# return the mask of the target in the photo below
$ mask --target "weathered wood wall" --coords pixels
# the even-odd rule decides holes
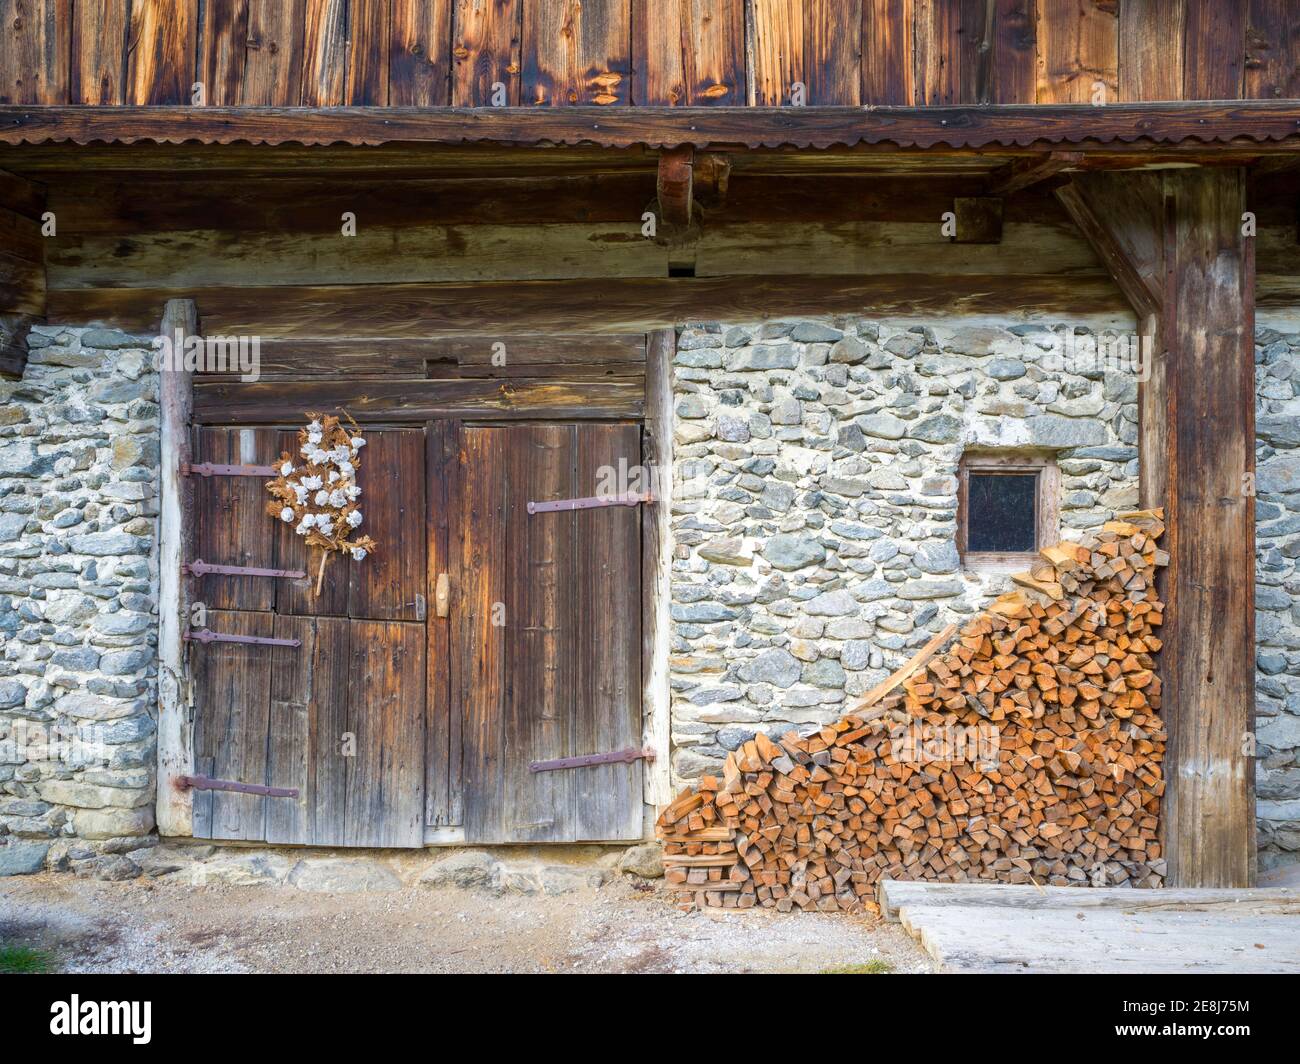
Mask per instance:
[[[1286,0],[768,0],[308,0],[0,0],[0,104],[126,104],[455,106],[524,105],[773,105],[790,103],[798,82],[809,105],[1097,102],[1101,100],[1270,99],[1300,96],[1300,13]]]

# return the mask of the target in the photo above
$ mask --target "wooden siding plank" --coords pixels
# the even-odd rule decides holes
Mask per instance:
[[[273,648],[270,700],[271,732],[266,783],[271,786],[298,787],[299,799],[267,799],[267,842],[310,845],[345,845],[346,773],[345,737],[348,730],[348,688],[352,624],[344,618],[278,617],[275,623],[275,637],[301,640],[299,648]]]
[[[205,0],[203,8],[202,53],[200,61],[206,103],[211,106],[237,106],[243,97],[243,81],[249,33],[249,0]]]
[[[125,85],[130,0],[101,0],[97,4],[82,1],[72,5],[70,103],[104,106],[119,105],[126,103]]]
[[[305,0],[249,0],[247,50],[242,82],[240,103],[244,106],[293,106],[298,104],[302,80],[306,15]]]
[[[427,537],[427,636],[428,640],[426,698],[428,748],[426,760],[426,824],[432,826],[460,825],[463,815],[461,796],[461,700],[452,697],[453,619],[456,615],[458,589],[450,587],[461,532],[458,506],[459,424],[452,422],[430,422],[426,426]],[[444,574],[448,577],[450,595],[448,616],[438,617],[436,607],[439,576]]]
[[[195,62],[198,24],[196,5],[183,0],[132,0],[127,72],[126,103],[140,105],[178,105],[192,103],[192,87],[196,79]]]
[[[451,66],[452,0],[392,0],[391,26],[389,49],[389,105],[394,106],[447,106],[451,104]]]
[[[779,106],[791,103],[793,85],[800,82],[805,88],[804,105],[858,105],[862,99],[861,47],[863,27],[862,0],[835,2],[831,0],[752,0],[753,67],[756,105]]]
[[[1036,99],[1037,104],[1093,103],[1097,92],[1104,91],[1103,103],[1114,103],[1118,98],[1118,28],[1117,7],[1112,0],[1037,0],[1038,77]]]
[[[574,618],[570,635],[576,659],[571,756],[641,747],[642,738],[641,689],[641,515],[637,508],[620,506],[576,512],[571,570],[561,578],[572,587]],[[584,767],[569,772],[574,808],[573,835],[577,840],[638,840],[644,834],[643,761]],[[626,469],[631,476],[641,467],[640,427],[625,425],[580,425],[575,431],[576,442],[574,494],[584,496],[611,491],[610,473]]]
[[[912,105],[915,101],[914,0],[863,0],[862,58],[861,62],[863,83],[861,103],[873,105]]]
[[[200,477],[194,486],[196,523],[194,542],[195,557],[214,564],[276,568],[276,523],[265,512],[266,495],[263,478],[241,477]],[[270,464],[279,453],[276,431],[268,429],[214,427],[196,429],[196,461],[224,464]],[[191,581],[193,601],[206,603],[209,609],[272,610],[279,581],[271,578],[209,574]]]
[[[989,103],[993,95],[993,29],[995,8],[992,0],[915,0],[916,104],[925,106],[964,103]]]
[[[305,23],[303,33],[302,75],[298,101],[304,106],[339,106],[345,102],[344,87],[349,55],[348,22],[349,0],[305,0]],[[352,6],[355,14],[372,6],[364,3]]]
[[[505,431],[500,428],[466,428],[461,436],[459,482],[462,488],[462,503],[458,518],[463,530],[459,562],[455,579],[458,665],[453,695],[463,707],[464,820],[467,842],[487,841],[501,833],[500,818],[505,815],[504,766],[500,758],[504,743],[501,707],[505,694],[506,628],[493,623],[498,608],[504,608],[507,593],[504,563],[510,548],[506,535]]]
[[[357,533],[373,535],[379,545],[376,551],[360,563],[335,557],[330,564],[350,568],[349,616],[356,618],[417,621],[425,619],[416,599],[426,591],[425,470],[425,443],[422,431],[406,430],[368,431],[357,481],[362,490],[361,507],[364,519]],[[333,575],[341,580],[342,570]]]
[[[261,644],[214,643],[191,648],[195,689],[196,765],[210,764],[209,772],[216,778],[256,784],[265,783],[267,768],[272,648]],[[211,797],[210,832],[202,838],[261,841],[265,839],[265,805],[271,798],[216,790]],[[231,634],[273,638],[276,619],[270,613],[209,610],[209,627]],[[207,818],[195,805],[195,831],[197,835]]]
[[[996,104],[1034,104],[1036,99],[1037,20],[1034,0],[995,0],[992,49],[992,69],[989,102]]]
[[[361,3],[353,2],[350,6],[350,47],[348,57],[346,100],[350,106],[374,105],[384,106],[389,104],[390,58],[392,28],[390,0],[369,0]]]
[[[1300,19],[1291,0],[1249,0],[1243,96],[1248,98],[1272,100],[1300,97]]]
[[[348,679],[348,731],[355,736],[356,755],[344,758],[346,777],[345,846],[418,847],[423,845],[425,754],[425,632],[423,624],[352,620],[351,625],[350,668]]]
[[[1172,43],[1167,43],[1165,51],[1182,50],[1184,64],[1183,99],[1236,99],[1243,96],[1246,41],[1247,5],[1240,1],[1226,3],[1221,0],[1186,0],[1185,34],[1181,50]]]
[[[1184,40],[1186,11],[1185,0],[1124,0],[1120,7],[1119,100],[1124,101],[1180,100],[1183,94],[1184,49],[1173,44]]]
[[[746,102],[744,63],[744,0],[633,0],[631,8],[633,61],[631,102],[637,105],[688,106],[743,106]]]
[[[523,80],[521,100],[525,105],[546,106],[612,105],[629,103],[631,79],[631,35],[630,0],[533,0],[523,5]]]
[[[522,0],[454,0],[452,65],[452,104],[458,107],[487,107],[497,103],[495,85],[503,86],[504,106],[518,106],[521,98],[521,74]]]
[[[575,838],[575,783],[570,772],[531,773],[527,762],[573,755],[577,658],[581,648],[575,627],[573,574],[577,514],[570,512],[528,514],[526,503],[575,497],[575,431],[571,426],[539,425],[507,429],[506,510],[506,686],[501,710],[504,743],[499,752],[498,770],[504,773],[504,808],[493,818],[498,842],[565,841]]]
[[[506,382],[495,380],[391,380],[367,382],[361,390],[357,382],[326,380],[309,382],[205,383],[195,385],[195,420],[201,423],[216,421],[229,424],[283,423],[296,420],[304,409],[333,409],[342,405],[360,422],[423,421],[436,418],[474,417],[513,420],[540,417],[571,419],[639,417],[644,409],[644,385],[634,378],[611,380],[533,380],[516,378]]]
[[[69,99],[71,10],[71,0],[1,0],[0,5],[0,104],[30,104],[45,105],[66,104]]]

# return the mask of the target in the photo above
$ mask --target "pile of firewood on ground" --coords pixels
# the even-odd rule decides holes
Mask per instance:
[[[1041,563],[1012,579],[1024,589],[1001,596],[959,631],[949,626],[841,720],[809,734],[787,733],[776,742],[760,732],[727,757],[722,780],[707,775],[665,809],[658,821],[668,882],[681,908],[705,907],[873,911],[877,879],[1158,886],[1165,870],[1157,837],[1165,742],[1155,664],[1163,606],[1155,590],[1155,571],[1169,560],[1157,543],[1164,530],[1163,509],[1122,514],[1079,543],[1063,542],[1040,551]]]

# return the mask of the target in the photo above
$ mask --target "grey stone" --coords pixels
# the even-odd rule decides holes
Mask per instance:
[[[299,861],[288,876],[288,884],[306,892],[331,894],[398,890],[402,882],[389,868],[374,861],[357,857],[336,858],[307,858]]]
[[[631,847],[625,851],[619,861],[618,868],[621,872],[649,879],[660,878],[664,875],[664,867],[662,846],[657,841]]]
[[[1030,435],[1030,442],[1037,446],[1064,448],[1099,446],[1105,443],[1106,437],[1105,425],[1091,418],[1072,418],[1059,415],[1045,414],[1028,417],[1026,422]]]
[[[994,379],[1006,381],[1020,378],[1026,374],[1026,367],[1019,359],[1007,358],[992,359],[988,364],[987,371]]]
[[[111,556],[127,554],[148,554],[150,549],[150,541],[146,538],[114,532],[100,532],[72,536],[68,537],[68,546],[75,553],[96,556]]]
[[[865,415],[856,419],[856,424],[865,435],[894,440],[902,438],[907,433],[907,423],[900,419],[888,413],[880,413],[871,415]]]
[[[823,658],[804,667],[801,676],[802,683],[821,688],[843,688],[845,681],[845,675],[844,670],[838,661],[828,658]]]
[[[763,652],[740,667],[739,672],[740,678],[746,682],[755,683],[767,683],[782,689],[787,689],[799,680],[802,667],[796,658],[786,650],[781,648],[773,648]]]
[[[840,364],[857,364],[863,362],[868,356],[870,352],[867,346],[859,340],[851,337],[845,337],[834,344],[830,350],[829,357],[830,362]]]
[[[762,547],[762,557],[775,568],[785,571],[796,571],[825,561],[826,549],[815,540],[805,536],[784,533],[771,536]]]
[[[34,842],[18,842],[10,839],[7,845],[0,845],[0,877],[39,873],[43,869],[50,846],[50,843]]]
[[[836,590],[819,594],[804,604],[804,613],[813,616],[844,616],[856,613],[859,608],[859,604],[847,590]]]
[[[454,887],[463,889],[486,888],[492,884],[497,864],[494,858],[483,850],[464,850],[453,853],[434,862],[420,875],[417,882],[419,886],[429,888]]]
[[[1257,472],[1256,491],[1262,494],[1285,493],[1300,491],[1300,455],[1280,455],[1260,464]]]
[[[832,327],[817,323],[800,323],[795,326],[790,335],[794,341],[806,343],[834,343],[844,335],[841,331]]]
[[[798,350],[790,344],[783,345],[746,347],[729,352],[724,361],[727,369],[737,371],[783,369],[794,369],[800,360]]]
[[[909,434],[913,438],[936,444],[956,443],[960,437],[961,423],[956,417],[946,414],[941,414],[924,419],[913,426]]]
[[[917,567],[927,574],[944,574],[957,572],[960,562],[955,544],[951,542],[938,543],[933,541],[926,541],[921,544],[913,558]]]

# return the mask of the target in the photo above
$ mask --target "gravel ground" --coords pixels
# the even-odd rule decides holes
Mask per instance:
[[[459,973],[527,972],[696,973],[817,972],[884,961],[894,973],[929,972],[934,965],[900,927],[871,918],[824,914],[782,914],[755,910],[733,913],[678,913],[659,890],[626,878],[602,888],[552,897],[505,895],[413,887],[387,892],[312,894],[287,886],[203,886],[138,880],[116,883],[47,874],[0,881],[0,944],[44,948],[67,972],[231,972],[312,973],[337,971]]]

